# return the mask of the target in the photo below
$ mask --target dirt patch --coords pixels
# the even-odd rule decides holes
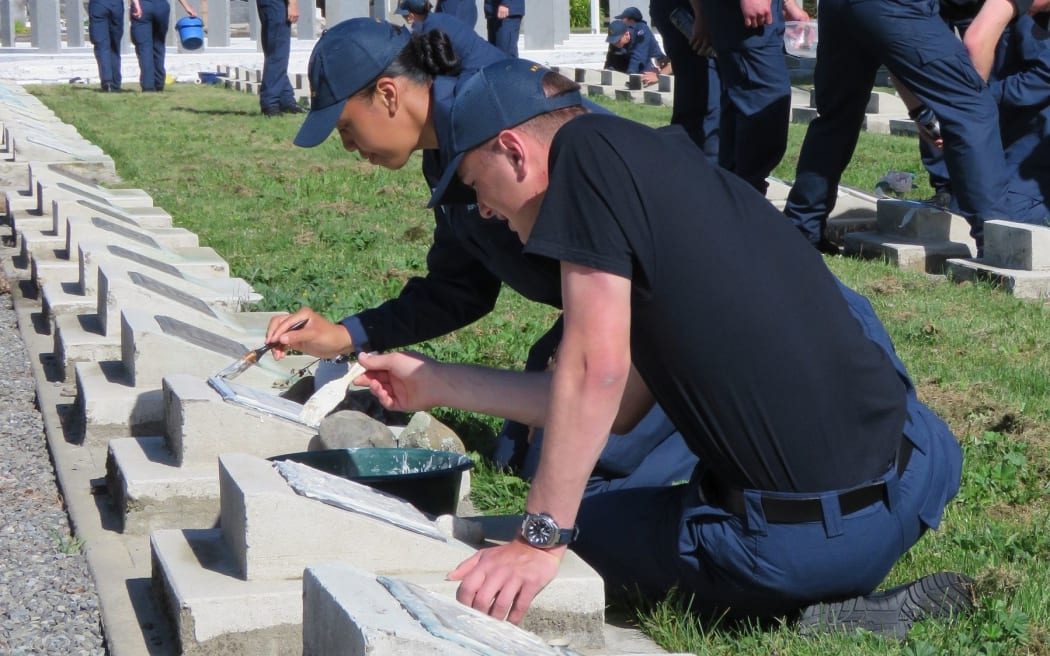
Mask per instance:
[[[11,289],[10,283],[4,274],[2,270],[0,270],[0,295],[9,294]]]

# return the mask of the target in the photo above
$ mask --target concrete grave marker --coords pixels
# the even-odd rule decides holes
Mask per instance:
[[[219,318],[212,308],[205,302],[199,298],[137,271],[129,271],[128,276],[131,281],[144,289],[165,297],[190,308],[196,311],[214,318]],[[175,276],[182,278],[176,270]]]

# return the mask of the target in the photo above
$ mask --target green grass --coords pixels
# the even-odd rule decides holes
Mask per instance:
[[[961,492],[949,507],[941,529],[926,536],[892,571],[887,586],[946,568],[975,575],[982,588],[978,613],[968,618],[919,626],[903,645],[865,636],[801,638],[790,625],[758,627],[699,621],[687,612],[688,600],[673,597],[652,607],[636,608],[643,629],[668,649],[718,655],[821,654],[990,655],[1050,654],[1050,533],[1045,530],[1050,489],[1050,321],[1046,305],[1019,301],[987,284],[957,284],[897,270],[884,263],[835,257],[827,263],[844,281],[867,295],[883,319],[924,400],[948,421],[963,445],[967,459]],[[297,149],[289,144],[299,122],[291,118],[263,119],[254,97],[205,86],[175,85],[163,94],[101,94],[80,86],[33,89],[63,119],[112,156],[127,186],[146,190],[185,227],[228,259],[235,275],[247,278],[266,299],[259,309],[292,310],[305,303],[336,319],[395,295],[408,277],[423,274],[432,225],[417,157],[399,172],[375,168],[344,152],[333,138],[317,149]],[[421,349],[440,358],[499,366],[520,366],[529,345],[550,323],[555,313],[506,291],[493,314],[455,334],[423,344]],[[921,171],[914,139],[864,134],[843,182],[869,191],[888,169]],[[520,511],[525,485],[488,467],[482,458],[473,481],[475,503],[486,512]],[[437,414],[457,428],[472,449],[484,454],[499,420],[443,410]],[[669,109],[607,102],[615,111],[653,126],[668,122]],[[775,174],[790,180],[804,128],[792,126],[788,155]]]

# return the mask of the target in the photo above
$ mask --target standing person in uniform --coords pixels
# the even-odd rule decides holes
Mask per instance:
[[[651,0],[650,13],[654,25],[660,32],[675,76],[671,124],[682,126],[693,141],[700,147],[711,162],[717,165],[719,148],[720,100],[720,85],[716,60],[708,55],[711,51],[709,43],[691,43],[692,31],[686,36],[671,19],[671,11],[688,12],[687,16],[693,16],[694,9],[688,0]]]
[[[488,41],[510,57],[518,57],[518,41],[522,17],[525,12],[525,0],[484,0],[484,13],[487,23]]]
[[[423,172],[431,189],[440,179],[449,160],[449,114],[457,85],[459,45],[441,31],[413,35],[387,23],[362,18],[348,20],[326,31],[315,47],[309,67],[313,106],[294,143],[308,148],[322,143],[335,128],[348,151],[357,150],[373,164],[395,169],[404,165],[415,150],[423,149]],[[412,278],[397,297],[333,323],[308,308],[271,320],[266,342],[280,344],[273,353],[279,359],[289,347],[326,359],[356,351],[385,350],[417,343],[460,329],[492,311],[504,283],[531,300],[555,307],[562,305],[557,263],[524,257],[520,241],[504,223],[482,220],[470,190],[459,186],[455,199],[434,208],[435,228],[425,276]],[[631,435],[613,438],[589,487],[592,492],[633,485],[660,485],[687,478],[695,460],[662,412],[654,411],[643,428]],[[529,437],[525,425],[507,426],[500,436],[497,463],[510,465],[527,477],[537,460],[543,435]],[[544,371],[560,335],[560,322],[531,349],[527,369]],[[480,45],[467,44],[462,50],[472,53],[467,65],[504,60],[505,55],[462,26]],[[305,327],[288,333],[288,327],[301,319],[309,319]]]
[[[1010,217],[1007,170],[999,129],[995,102],[964,44],[950,31],[937,12],[937,3],[921,0],[897,2],[852,2],[848,0],[822,0],[818,17],[819,33],[814,83],[817,117],[808,126],[784,213],[813,245],[822,251],[828,247],[823,232],[836,200],[838,183],[853,154],[878,66],[885,65],[897,81],[909,89],[938,119],[943,140],[944,159],[960,211],[968,221],[980,255],[983,251],[983,224],[986,219]],[[1006,0],[989,0],[965,35],[979,52],[989,39],[993,49],[1002,34],[986,31],[981,14],[1005,4],[1014,7]],[[1016,0],[1023,14],[1032,6],[1031,0]]]
[[[291,25],[299,19],[298,0],[256,0],[260,24],[260,39],[264,55],[263,77],[260,92],[260,110],[265,117],[272,117],[284,114],[302,114],[308,111],[298,103],[288,77],[288,66],[290,53]]]
[[[143,92],[163,92],[166,80],[165,60],[166,50],[166,40],[170,17],[170,6],[168,0],[131,0],[131,38],[134,44],[140,69],[140,84]],[[179,0],[180,4],[189,16],[196,17],[196,13],[186,0]]]
[[[579,85],[528,61],[510,60],[488,66],[464,83],[451,110],[455,157],[431,199],[440,203],[455,175],[476,192],[481,214],[507,221],[531,254],[560,262],[565,322],[556,370],[549,376],[442,363],[408,353],[360,356],[367,373],[359,377],[387,408],[406,410],[441,405],[518,418],[547,430],[540,466],[529,492],[520,536],[507,544],[480,550],[451,572],[459,601],[494,617],[520,622],[535,595],[554,577],[569,544],[614,588],[635,588],[658,599],[676,586],[699,612],[762,618],[800,611],[805,628],[863,629],[903,637],[915,621],[972,609],[972,580],[955,573],[931,575],[887,592],[871,594],[897,561],[928,529],[935,529],[960,483],[962,451],[948,427],[922,403],[868,301],[839,283],[820,258],[765,199],[739,178],[711,165],[678,128],[655,130],[615,116],[582,113]],[[655,401],[664,407],[699,460],[688,485],[621,490],[580,500],[585,483],[610,430],[629,426]]]
[[[99,72],[100,85],[102,92],[120,92],[122,78],[121,71],[121,42],[124,32],[124,12],[122,0],[88,0],[89,26],[89,38],[92,43]]]
[[[442,13],[457,18],[472,29],[477,25],[478,15],[476,0],[438,0],[435,10],[438,13]]]
[[[721,88],[719,159],[721,166],[735,173],[764,194],[768,186],[766,178],[780,161],[786,150],[791,98],[790,80],[784,57],[784,2],[780,0],[700,0],[692,4],[703,10],[694,21],[694,32],[691,42],[695,45],[708,40],[716,52]]]

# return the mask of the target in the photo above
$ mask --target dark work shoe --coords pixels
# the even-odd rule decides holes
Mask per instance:
[[[301,105],[296,104],[285,106],[280,108],[280,112],[288,114],[306,114],[309,110]]]
[[[273,117],[281,115],[282,111],[280,107],[276,106],[269,107],[265,107],[260,110],[262,114],[267,117]]]
[[[952,200],[952,195],[950,191],[943,189],[937,191],[934,195],[925,201],[926,203],[937,207],[946,209],[950,207]]]
[[[820,632],[850,632],[863,629],[882,636],[904,639],[914,624],[924,620],[963,615],[972,611],[975,603],[973,580],[964,575],[952,572],[942,572],[923,577],[915,581],[889,590],[836,602],[815,604],[805,608],[799,620],[799,629],[802,634],[812,634]]]

